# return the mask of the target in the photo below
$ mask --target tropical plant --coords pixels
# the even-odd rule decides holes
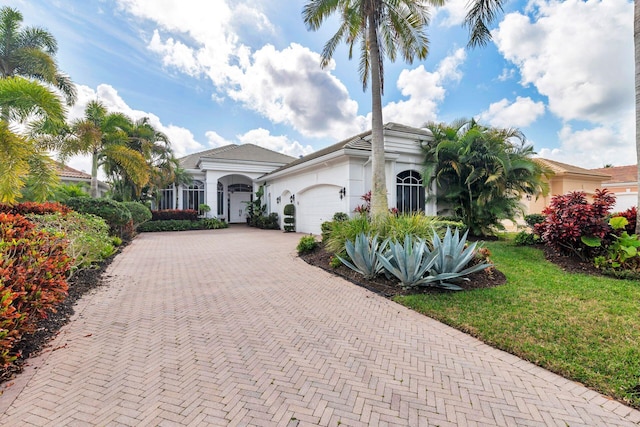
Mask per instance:
[[[26,216],[35,225],[37,230],[43,230],[53,235],[63,235],[68,244],[66,248],[66,253],[71,258],[70,275],[84,268],[90,267],[98,262],[103,260],[114,253],[115,249],[112,241],[109,237],[109,228],[104,219],[94,215],[71,212],[64,215],[60,213],[54,213],[42,215],[32,214]]]
[[[149,170],[147,162],[143,155],[138,151],[129,147],[127,129],[131,128],[131,119],[120,113],[109,113],[104,105],[98,101],[90,101],[85,109],[85,118],[73,121],[70,131],[58,146],[60,157],[64,159],[71,155],[80,154],[91,155],[92,161],[90,197],[98,197],[98,168],[102,165],[109,164],[108,172],[113,173],[116,164],[119,171],[124,173],[140,189],[149,182]]]
[[[482,126],[473,119],[469,121],[462,119],[449,124],[429,123],[425,125],[434,133],[434,141],[424,147],[425,158],[423,175],[428,183],[435,183],[438,189],[437,194],[438,205],[448,207],[454,211],[455,215],[461,217],[473,236],[492,235],[495,229],[502,229],[501,220],[514,220],[517,215],[523,213],[520,201],[523,195],[537,196],[548,192],[548,184],[545,178],[552,173],[533,160],[533,146],[525,144],[525,137],[518,129],[502,129]]]
[[[404,239],[404,243],[397,242],[389,242],[387,250],[383,253],[378,252],[378,258],[385,270],[397,278],[400,282],[402,287],[407,289],[423,285],[429,285],[434,279],[427,274],[436,261],[437,252],[431,252],[425,240],[411,235],[406,235]]]
[[[344,40],[349,47],[349,58],[352,57],[354,46],[360,46],[360,58],[359,71],[364,90],[371,81],[372,105],[372,213],[374,221],[387,215],[388,204],[385,180],[385,163],[382,109],[382,96],[384,89],[384,57],[394,62],[398,52],[406,62],[412,63],[414,58],[425,59],[428,52],[428,40],[423,29],[429,23],[428,3],[438,6],[444,3],[440,0],[421,1],[417,0],[309,0],[303,9],[303,20],[310,30],[318,30],[323,22],[335,14],[339,14],[340,24],[338,30],[325,45],[322,52],[322,67],[328,66],[340,41]]]
[[[0,78],[0,150],[3,154],[0,158],[0,202],[13,203],[21,196],[22,189],[28,181],[33,199],[43,201],[49,197],[58,181],[55,165],[46,152],[47,147],[28,135],[23,135],[10,128],[10,123],[16,122],[33,127],[37,123],[40,132],[53,131],[61,126],[65,119],[65,110],[58,96],[49,89],[36,82],[19,77]]]
[[[434,230],[432,241],[433,251],[437,254],[433,265],[431,268],[430,273],[438,283],[438,286],[452,290],[460,290],[461,288],[455,284],[450,282],[460,280],[470,280],[462,277],[485,269],[493,266],[488,263],[481,263],[471,264],[475,258],[478,242],[467,244],[467,231],[461,238],[457,228],[453,234],[448,227],[442,240]]]
[[[76,97],[76,88],[69,78],[59,70],[54,57],[57,51],[57,43],[53,35],[43,28],[35,27],[26,27],[20,28],[24,17],[18,10],[5,6],[0,9],[0,75],[3,79],[9,77],[20,76],[55,87],[64,94],[69,105],[74,104]]]
[[[505,0],[473,0],[469,5],[469,10],[465,18],[464,25],[468,27],[470,36],[468,45],[471,47],[482,46],[486,45],[491,39],[491,34],[489,27],[503,9],[503,4]],[[635,113],[635,122],[636,162],[640,164],[640,4],[634,1],[634,37],[635,59],[635,100],[636,104]],[[640,210],[637,210],[635,234],[640,235]],[[640,207],[640,190],[637,196],[637,201],[636,205]],[[640,174],[638,174],[638,184],[640,187]]]
[[[177,180],[176,171],[179,167],[179,162],[174,156],[168,136],[154,128],[147,117],[145,117],[134,122],[130,122],[123,130],[127,135],[127,139],[124,145],[128,148],[139,153],[146,161],[149,178],[145,185],[141,185],[122,164],[110,158],[105,158],[104,163],[105,173],[112,183],[114,199],[125,201],[139,200],[144,201],[155,198],[159,191]]]
[[[597,190],[592,203],[588,203],[585,192],[571,192],[565,195],[558,195],[553,197],[549,206],[542,211],[546,217],[544,221],[535,226],[535,232],[540,235],[543,241],[558,251],[565,254],[574,254],[583,259],[589,258],[594,255],[592,248],[600,247],[601,240],[609,234],[610,230],[607,220],[610,211],[615,202],[615,197],[605,190]]]
[[[370,234],[361,233],[356,236],[355,241],[347,240],[345,245],[345,249],[348,256],[349,260],[338,255],[335,256],[345,265],[349,268],[363,275],[365,279],[372,279],[385,269],[379,258],[378,254],[385,251],[389,240],[384,240],[381,244],[377,234],[372,237]]]

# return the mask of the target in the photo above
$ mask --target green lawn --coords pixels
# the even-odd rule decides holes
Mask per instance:
[[[508,284],[494,288],[456,293],[416,295],[396,298],[397,302],[473,335],[492,346],[502,349],[640,409],[640,282],[566,273],[545,260],[542,251],[529,247],[519,247],[507,242],[492,242],[485,245],[493,252],[492,258],[497,268],[507,276]]]

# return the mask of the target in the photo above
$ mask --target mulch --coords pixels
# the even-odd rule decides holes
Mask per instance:
[[[29,358],[39,354],[50,345],[50,341],[56,337],[63,326],[68,323],[74,312],[74,306],[81,297],[102,285],[103,274],[108,266],[127,244],[123,243],[114,254],[105,260],[98,267],[77,271],[68,281],[68,296],[62,303],[57,306],[55,312],[51,312],[46,318],[38,321],[34,333],[25,334],[15,347],[15,351],[19,356],[15,363],[7,367],[0,367],[0,384],[12,379],[24,369],[28,362]]]
[[[332,255],[325,250],[321,243],[314,251],[299,256],[310,264],[342,277],[357,285],[365,288],[388,298],[392,298],[399,295],[404,295],[422,293],[434,293],[453,292],[444,289],[433,287],[421,287],[417,289],[406,290],[399,286],[397,280],[388,280],[383,276],[379,276],[371,280],[366,280],[358,273],[343,265],[336,268],[330,266]],[[467,276],[470,280],[456,283],[466,291],[497,286],[506,283],[506,278],[504,274],[495,268],[489,268]]]

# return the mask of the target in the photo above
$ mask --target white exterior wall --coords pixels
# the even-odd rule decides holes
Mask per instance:
[[[268,202],[269,212],[277,212],[283,227],[283,207],[290,202],[291,195],[295,195],[296,219],[296,231],[303,233],[320,234],[322,222],[331,220],[334,213],[341,211],[353,216],[355,208],[365,202],[360,198],[371,189],[372,170],[369,152],[346,149],[346,154],[341,152],[329,154],[334,157],[326,160],[315,159],[260,179],[259,183],[266,183],[267,187],[266,194],[271,196]],[[398,137],[390,136],[385,140],[387,151],[395,150],[386,154],[386,180],[389,208],[396,207],[396,175],[407,170],[422,171],[423,154],[417,142]],[[436,211],[435,201],[427,201],[425,209],[427,215],[435,215]],[[341,188],[346,188],[346,195],[341,201],[339,192]],[[281,203],[276,203],[279,196]]]

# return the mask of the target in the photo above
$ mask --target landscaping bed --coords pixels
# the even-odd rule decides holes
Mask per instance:
[[[300,255],[300,257],[308,263],[342,277],[356,284],[388,298],[400,295],[406,295],[414,293],[434,293],[451,292],[439,288],[431,287],[424,287],[408,290],[402,288],[396,279],[391,280],[386,279],[384,275],[379,276],[371,280],[364,279],[362,275],[350,269],[344,265],[334,268],[329,265],[333,254],[326,251],[323,245],[319,244],[317,248],[310,252]],[[503,273],[493,267],[492,269],[484,270],[467,276],[470,280],[460,282],[459,285],[465,290],[469,290],[485,288],[502,285],[506,282],[506,278]]]
[[[68,282],[68,295],[62,303],[56,306],[56,311],[49,314],[47,318],[38,321],[35,332],[24,335],[15,348],[22,353],[13,365],[6,367],[0,367],[0,384],[10,380],[23,370],[29,358],[36,356],[49,346],[50,341],[56,337],[62,327],[67,324],[74,313],[74,307],[80,298],[101,285],[104,271],[126,244],[122,244],[116,253],[105,260],[97,267],[78,271]]]

